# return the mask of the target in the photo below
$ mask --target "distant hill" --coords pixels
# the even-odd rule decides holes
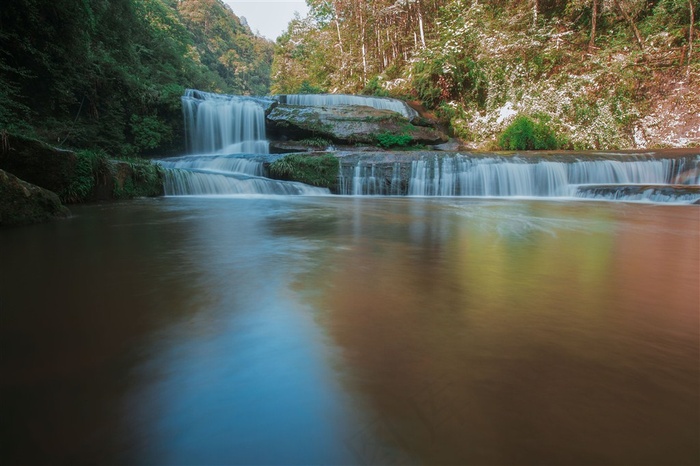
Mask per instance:
[[[0,134],[17,133],[34,137],[61,146],[77,148],[101,148],[113,155],[135,155],[178,150],[182,144],[180,97],[186,88],[237,94],[267,94],[270,83],[269,79],[274,43],[257,36],[220,0],[48,0],[4,0],[0,12]]]

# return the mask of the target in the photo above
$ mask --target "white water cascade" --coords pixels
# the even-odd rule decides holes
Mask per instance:
[[[400,114],[409,119],[415,118],[419,114],[404,102],[400,100],[390,98],[337,94],[288,94],[273,97],[281,102],[291,105],[316,106],[352,105],[373,107],[373,108],[393,111]]]
[[[251,159],[250,156],[234,154],[230,155],[198,155],[167,159],[159,161],[160,165],[167,169],[164,186],[165,194],[171,196],[194,195],[324,195],[329,194],[327,189],[314,187],[300,183],[275,180],[264,177],[265,171],[263,161],[258,159]]]
[[[324,195],[330,192],[326,189],[318,188],[299,183],[275,180],[265,177],[265,163],[274,160],[274,156],[268,156],[269,148],[265,128],[265,108],[273,102],[267,99],[215,94],[188,89],[182,99],[188,145],[191,155],[165,159],[157,161],[165,170],[164,193],[170,196],[195,195]]]
[[[191,154],[234,153],[267,154],[269,150],[269,144],[266,138],[265,123],[265,109],[261,103],[264,99],[209,93],[188,89],[181,99],[185,121],[188,147]]]
[[[363,195],[454,196],[519,197],[571,197],[631,200],[647,200],[655,202],[692,202],[700,199],[700,190],[695,189],[700,183],[700,157],[659,159],[651,158],[620,157],[616,160],[607,159],[589,160],[549,160],[514,157],[468,157],[459,155],[452,157],[434,157],[411,161],[407,184],[400,186],[402,164],[395,163],[392,167],[386,166],[380,171],[377,164],[361,162],[344,172],[346,190],[344,194]],[[669,194],[668,186],[681,183],[688,187],[688,191],[677,195]],[[638,189],[628,188],[636,185]]]

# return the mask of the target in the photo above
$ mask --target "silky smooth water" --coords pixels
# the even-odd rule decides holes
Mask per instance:
[[[372,107],[377,109],[388,110],[398,113],[405,117],[410,119],[418,116],[418,112],[407,105],[404,101],[392,98],[354,95],[336,94],[286,94],[272,97],[290,105],[313,106],[335,106],[342,105],[365,106]]]
[[[700,210],[697,206],[583,202],[417,198],[305,197],[168,198],[74,208],[74,217],[66,221],[0,231],[1,272],[0,371],[0,464],[473,464],[477,465],[560,464],[696,464],[700,458],[700,296]]]

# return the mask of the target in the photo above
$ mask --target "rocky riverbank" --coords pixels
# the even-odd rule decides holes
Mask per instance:
[[[146,160],[112,160],[106,154],[99,152],[66,150],[54,147],[33,139],[5,134],[0,155],[0,194],[0,226],[24,225],[68,216],[69,212],[64,204],[124,199],[143,196],[157,196],[163,194],[163,178],[161,169]]]

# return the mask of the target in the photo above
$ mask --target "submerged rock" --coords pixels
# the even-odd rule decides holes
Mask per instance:
[[[25,225],[43,222],[58,218],[65,218],[70,216],[70,211],[61,203],[57,194],[22,180],[0,169],[0,227]]]
[[[267,118],[269,136],[274,139],[286,138],[300,140],[310,138],[326,138],[335,143],[344,144],[378,144],[383,136],[390,141],[393,137],[398,144],[408,145],[423,144],[432,145],[446,142],[449,138],[434,128],[412,125],[408,119],[393,111],[363,106],[340,105],[334,106],[310,107],[279,105],[272,110]]]

